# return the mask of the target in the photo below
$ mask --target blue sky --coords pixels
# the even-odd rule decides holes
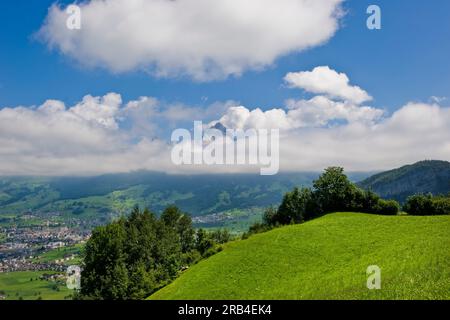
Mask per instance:
[[[205,83],[194,82],[189,79],[156,79],[140,71],[115,74],[98,68],[90,69],[79,66],[70,59],[50,50],[43,44],[33,39],[32,35],[40,28],[53,1],[43,0],[19,0],[0,2],[0,107],[39,104],[50,98],[62,100],[69,104],[77,102],[86,94],[101,95],[111,91],[118,92],[127,100],[143,96],[152,96],[168,102],[181,102],[191,105],[202,106],[217,101],[236,100],[249,107],[260,107],[265,109],[282,105],[285,99],[303,94],[281,86],[285,73],[292,71],[309,70],[318,65],[327,65],[338,71],[346,73],[354,83],[368,91],[374,98],[374,106],[395,110],[410,101],[427,101],[431,96],[450,97],[450,40],[450,2],[446,0],[435,0],[431,2],[417,0],[407,1],[398,0],[378,1],[350,0],[344,5],[348,12],[343,20],[343,26],[332,39],[325,44],[307,51],[278,59],[274,65],[263,71],[248,71],[241,77]],[[367,15],[365,11],[369,4],[377,4],[382,8],[383,28],[379,31],[369,31],[365,26]],[[201,98],[208,97],[208,102]]]

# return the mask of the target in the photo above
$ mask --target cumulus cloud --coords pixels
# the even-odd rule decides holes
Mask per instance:
[[[206,107],[185,105],[181,103],[166,104],[153,97],[142,97],[125,103],[118,93],[109,93],[102,97],[86,96],[73,106],[66,106],[63,101],[49,100],[37,107],[17,107],[0,109],[0,175],[63,175],[96,174],[148,170],[178,173],[259,172],[259,166],[213,166],[201,165],[175,166],[171,160],[172,144],[168,141],[173,129],[180,128],[193,129],[193,121],[201,121],[209,127],[220,123],[229,129],[280,129],[280,171],[322,170],[326,166],[338,165],[350,170],[366,171],[386,169],[425,159],[435,159],[450,160],[450,108],[442,106],[438,103],[409,103],[390,114],[381,109],[363,105],[349,99],[332,99],[329,94],[315,96],[308,100],[288,99],[283,107],[269,109],[251,108],[232,101],[214,103]]]
[[[158,160],[157,155],[168,148],[165,142],[159,141],[149,141],[146,137],[142,137],[136,142],[132,141],[133,136],[128,132],[120,128],[120,122],[123,115],[122,99],[119,94],[111,93],[101,97],[85,96],[82,101],[71,107],[66,107],[63,101],[49,100],[37,108],[29,107],[4,108],[0,110],[0,174],[62,175],[71,174],[96,174],[106,172],[124,172],[137,169],[140,165],[138,161],[146,163]]]
[[[232,129],[287,129],[291,127],[290,120],[287,116],[286,111],[282,109],[274,109],[266,111],[265,112],[258,108],[253,110],[250,110],[243,106],[236,106],[228,109],[226,113],[219,120],[214,122],[215,123],[219,122],[227,128]]]
[[[287,100],[287,106],[289,109],[288,115],[292,120],[292,124],[294,128],[305,127],[315,127],[326,126],[333,122],[338,122],[343,121],[349,123],[361,122],[364,123],[373,123],[381,119],[384,114],[383,110],[368,106],[360,106],[347,102],[334,101],[324,96],[316,96],[309,100]]]
[[[316,170],[333,165],[343,166],[348,170],[366,171],[371,170],[385,170],[426,159],[433,159],[450,160],[450,108],[433,104],[409,103],[398,110],[390,116],[375,124],[354,123],[328,128],[302,129],[288,134],[282,137],[281,148],[281,167],[285,170]]]
[[[331,69],[327,66],[318,66],[311,71],[307,71],[288,73],[285,77],[285,81],[289,87],[303,89],[308,92],[316,94],[324,94],[332,98],[336,98],[346,100],[358,104],[372,100],[372,97],[365,91],[359,87],[350,85],[348,76],[344,73],[339,73]]]
[[[224,78],[231,75],[239,75],[248,70],[257,70],[272,64],[278,57],[322,44],[332,37],[338,28],[342,14],[340,6],[344,0],[323,0],[319,1],[303,0],[213,0],[92,0],[79,3],[82,14],[82,30],[69,30],[66,26],[67,15],[63,7],[57,4],[51,7],[46,20],[39,33],[40,37],[51,47],[85,65],[103,67],[115,72],[123,72],[139,69],[153,72],[156,76],[169,77],[188,76],[201,81]]]
[[[89,175],[140,170],[150,170],[170,172],[183,172],[183,168],[178,168],[173,165],[170,158],[171,148],[167,137],[173,128],[184,125],[189,128],[196,119],[212,120],[218,113],[224,112],[234,102],[214,103],[206,108],[188,106],[177,103],[173,104],[165,104],[152,97],[141,97],[135,100],[123,102],[120,94],[109,93],[101,97],[87,96],[73,106],[66,106],[64,102],[56,100],[48,100],[38,107],[17,107],[0,109],[0,175]],[[194,172],[202,169],[191,168]]]
[[[324,127],[334,123],[341,123],[339,122],[352,123],[359,122],[369,124],[381,119],[384,114],[383,110],[367,106],[359,106],[351,103],[335,101],[323,96],[316,96],[309,100],[287,100],[286,105],[287,109],[280,108],[263,111],[259,108],[250,110],[243,106],[237,106],[229,108],[225,114],[215,123],[219,122],[228,128],[239,129],[277,129],[288,130],[311,127]]]
[[[4,108],[0,110],[0,174],[55,175],[97,174],[138,170],[151,170],[175,173],[248,172],[256,171],[254,166],[185,166],[177,167],[172,164],[170,156],[172,148],[167,139],[151,137],[141,124],[136,124],[137,119],[145,119],[154,127],[167,125],[164,121],[158,123],[158,117],[163,117],[170,106],[162,106],[155,98],[145,97],[118,105],[121,100],[119,95],[112,93],[102,97],[86,97],[74,106],[68,107],[61,101],[50,100],[35,108]],[[291,171],[320,170],[329,165],[342,165],[348,170],[375,170],[386,169],[424,159],[450,159],[450,109],[436,104],[409,103],[389,116],[378,117],[382,111],[370,108],[366,116],[364,107],[348,106],[341,102],[334,102],[324,97],[317,97],[311,100],[292,102],[294,106],[266,111],[227,104],[219,104],[226,110],[220,120],[230,128],[280,128],[280,171]],[[319,111],[319,116],[311,118],[309,108],[315,108],[322,103],[327,112]],[[348,121],[330,125],[322,125],[337,117]],[[197,107],[184,107],[186,113],[195,114]],[[191,129],[192,124],[188,120],[186,128]],[[136,113],[131,117],[130,110]],[[135,130],[136,126],[143,130]],[[177,104],[178,109],[184,108]]]

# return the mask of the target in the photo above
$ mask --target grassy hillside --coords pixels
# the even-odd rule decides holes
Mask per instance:
[[[417,217],[403,216],[380,216],[350,213],[337,213],[300,225],[289,226],[254,236],[247,240],[228,244],[224,251],[194,266],[182,275],[174,282],[153,295],[149,299],[350,299],[450,299],[450,216]],[[369,265],[378,265],[382,270],[382,290],[368,290],[366,286],[367,280],[366,270]]]
[[[370,189],[384,198],[391,198],[403,202],[408,196],[419,193],[432,193],[435,195],[442,194],[446,194],[450,192],[450,162],[444,161],[423,161],[409,165],[396,169],[377,174],[359,183],[360,186],[365,189]]]

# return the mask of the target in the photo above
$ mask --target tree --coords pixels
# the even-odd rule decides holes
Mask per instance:
[[[230,241],[231,239],[231,235],[228,230],[224,229],[223,230],[219,229],[221,230],[217,230],[211,233],[211,237],[214,242],[218,244],[224,244]]]
[[[174,206],[169,206],[171,207],[166,208],[161,215],[161,220],[168,226],[173,227],[175,228],[179,220],[183,214],[178,208]]]
[[[363,212],[371,213],[375,213],[375,209],[380,200],[380,197],[375,193],[370,190],[368,190],[364,193],[363,206]]]
[[[327,213],[339,211],[345,211],[351,209],[353,196],[355,193],[355,186],[348,179],[344,173],[344,169],[340,167],[331,167],[326,169],[324,173],[320,176],[318,180],[314,181],[314,193],[317,200],[320,205],[320,208],[323,213]]]
[[[144,298],[175,277],[183,265],[183,249],[188,250],[193,246],[194,236],[190,217],[184,215],[175,207],[168,208],[159,219],[148,210],[141,211],[136,207],[127,219],[122,218],[105,226],[96,228],[86,245],[84,263],[81,280],[81,298],[106,299],[110,300],[129,299],[140,299]]]
[[[184,213],[174,206],[170,206],[164,210],[161,216],[161,220],[165,223],[165,225],[175,230],[180,238],[182,252],[185,253],[193,249],[194,243],[194,238],[195,232],[192,226],[192,219],[188,214]]]
[[[94,230],[90,239],[86,244],[84,264],[84,268],[81,279],[81,294],[90,297],[102,299],[125,299],[127,296],[127,288],[128,276],[126,270],[125,263],[126,257],[124,251],[124,245],[126,237],[124,226],[124,221],[120,220],[103,227],[99,227]]]
[[[278,216],[277,215],[277,209],[273,207],[270,207],[266,209],[263,216],[263,224],[266,225],[276,225],[277,223]]]
[[[198,229],[196,234],[195,247],[200,253],[202,256],[210,249],[214,247],[214,242],[207,232],[206,232],[202,229]]]
[[[186,214],[183,214],[180,218],[179,220],[176,228],[180,238],[181,245],[181,249],[183,253],[186,253],[194,249],[194,241],[195,231],[193,227],[192,226],[192,220],[190,216]]]
[[[297,188],[293,188],[295,189],[291,192],[286,193],[280,206],[275,216],[276,222],[283,224],[296,223],[300,223],[311,218],[313,214],[311,211],[313,208],[313,195],[310,189],[305,188],[301,189]]]

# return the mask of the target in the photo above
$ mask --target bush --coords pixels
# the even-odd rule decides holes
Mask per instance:
[[[208,258],[224,250],[222,246],[215,246],[213,247],[212,247],[205,252],[203,256],[204,259]]]
[[[420,216],[429,215],[450,215],[450,196],[440,196],[434,197],[430,194],[425,195],[421,194],[417,194],[408,198],[404,206],[403,205],[403,210],[410,215],[416,215]]]
[[[214,242],[218,244],[224,244],[231,241],[232,240],[232,236],[228,230],[224,229],[222,230],[217,230],[211,233],[211,235],[210,235]]]
[[[376,213],[377,211],[377,207],[380,200],[380,197],[375,193],[370,190],[364,191],[363,208],[362,212],[371,213]]]
[[[191,265],[193,265],[199,262],[202,258],[202,257],[199,251],[195,250],[193,250],[183,254],[183,263],[188,266]]]
[[[274,207],[270,207],[266,209],[263,216],[263,223],[266,225],[275,225],[277,222],[277,209],[274,208]]]
[[[274,226],[278,224],[284,225],[294,223],[300,223],[311,219],[317,215],[320,210],[316,205],[314,194],[310,189],[306,188],[300,189],[296,188],[291,192],[286,193],[281,204],[276,212],[271,207],[267,210],[264,216],[264,222],[269,225]]]
[[[377,205],[376,203],[375,209],[373,213],[381,215],[397,215],[400,210],[400,206],[398,202],[393,200],[387,200],[379,199]]]
[[[252,235],[269,231],[273,229],[274,227],[274,225],[263,223],[255,223],[255,224],[251,226],[247,232],[242,235],[242,239],[244,240],[249,238]]]
[[[450,215],[450,195],[446,197],[439,197],[435,198],[433,202],[434,210],[435,215]]]

